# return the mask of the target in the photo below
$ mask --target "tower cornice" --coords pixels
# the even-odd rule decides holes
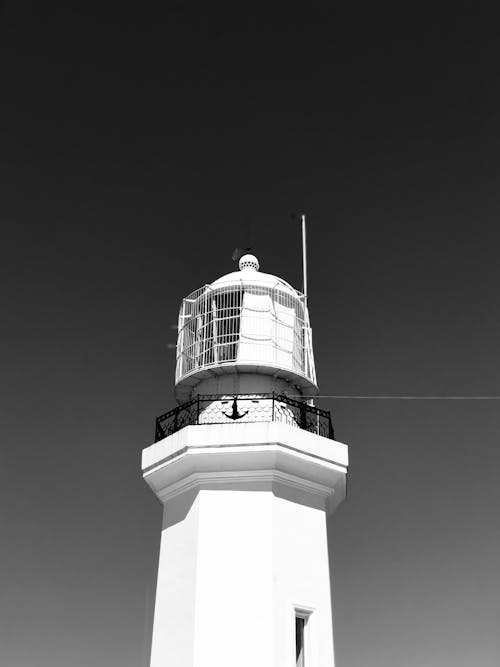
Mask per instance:
[[[143,471],[144,479],[163,503],[182,493],[203,488],[220,488],[254,490],[271,490],[297,501],[332,511],[343,500],[345,493],[345,479],[348,462],[347,446],[342,443],[280,423],[256,423],[189,426],[143,450]]]

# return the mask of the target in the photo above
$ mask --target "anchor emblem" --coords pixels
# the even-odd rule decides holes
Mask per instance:
[[[248,410],[243,413],[238,413],[237,399],[235,396],[232,405],[232,412],[230,413],[223,412],[224,415],[229,418],[233,420],[237,420],[240,419],[245,416],[248,412]]]

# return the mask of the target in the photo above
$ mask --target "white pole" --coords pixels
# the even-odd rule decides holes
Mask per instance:
[[[307,256],[306,233],[306,218],[305,214],[301,214],[302,232],[302,239],[303,261],[303,292],[307,300]]]

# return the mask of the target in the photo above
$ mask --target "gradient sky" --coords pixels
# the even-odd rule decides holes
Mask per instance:
[[[415,4],[303,3],[167,3],[160,13],[153,5],[3,1],[0,5],[0,186],[2,343],[0,499],[2,542],[0,553],[0,663],[6,667],[147,667],[162,509],[140,476],[140,451],[152,442],[155,415],[173,407],[174,330],[179,302],[190,291],[231,270],[233,247],[252,244],[263,268],[301,287],[300,232],[288,214],[299,209],[308,212],[310,307],[320,388],[323,394],[500,395],[499,231],[500,205],[499,58],[494,3]],[[499,401],[362,401],[325,399],[318,404],[333,412],[337,437],[351,446],[349,497],[333,519],[336,667],[497,667],[500,662]]]

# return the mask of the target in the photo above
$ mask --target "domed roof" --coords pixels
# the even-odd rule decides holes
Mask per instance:
[[[252,255],[244,255],[239,262],[239,266],[240,270],[229,273],[217,279],[209,285],[211,288],[224,287],[232,285],[248,285],[263,286],[273,288],[278,288],[287,293],[296,296],[300,293],[291,286],[288,282],[277,276],[259,271],[259,263],[256,257]]]

